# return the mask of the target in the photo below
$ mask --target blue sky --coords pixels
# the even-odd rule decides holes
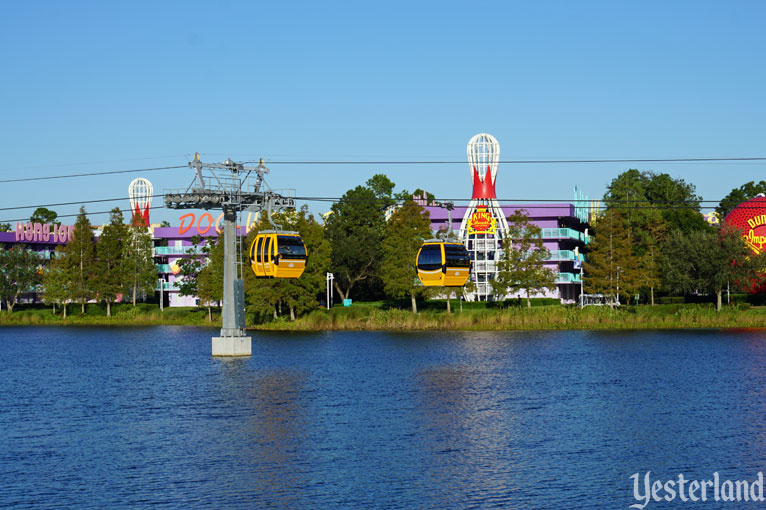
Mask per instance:
[[[265,159],[274,162],[268,181],[273,188],[295,188],[298,195],[336,197],[376,173],[384,172],[403,189],[424,188],[443,198],[471,197],[468,164],[436,166],[285,166],[279,160],[466,160],[465,143],[477,132],[490,132],[500,141],[502,159],[721,157],[766,156],[765,2],[346,2],[6,2],[0,17],[0,98],[1,179],[185,164],[196,150],[208,161]],[[497,196],[509,199],[571,199],[574,184],[599,198],[612,178],[629,167],[666,172],[694,183],[705,200],[719,199],[746,181],[766,179],[766,162],[752,163],[704,163],[505,165],[498,171]],[[127,185],[134,176],[149,177],[157,190],[187,186],[193,175],[189,169],[140,174],[3,184],[0,193],[5,207],[127,196]],[[178,212],[159,209],[152,218],[177,224]],[[31,211],[0,211],[0,221],[28,216]],[[92,204],[88,211],[107,210],[114,204]],[[327,204],[311,203],[313,212],[328,210]],[[54,207],[61,214],[75,212],[78,207]]]

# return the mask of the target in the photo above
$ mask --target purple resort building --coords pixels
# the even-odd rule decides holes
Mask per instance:
[[[588,241],[587,234],[587,212],[572,204],[560,203],[558,204],[500,204],[499,209],[506,219],[518,210],[525,210],[531,222],[541,228],[544,247],[550,251],[551,257],[545,265],[556,273],[556,290],[532,296],[559,298],[562,303],[573,303],[578,301],[581,290],[581,261],[586,260],[582,252]],[[478,290],[475,296],[467,296],[468,299],[493,300],[502,299],[518,296],[493,296],[489,282],[496,276],[496,260],[501,254],[502,237],[496,232],[494,236],[477,239],[471,233],[467,239],[461,239],[470,253],[473,263],[471,278]],[[448,225],[448,211],[441,207],[421,203],[430,215],[432,231],[436,232]],[[468,206],[455,206],[452,212],[452,231],[459,232]]]
[[[576,303],[582,290],[582,261],[586,260],[582,250],[588,243],[588,222],[594,206],[575,188],[573,203],[501,204],[494,191],[499,161],[499,144],[490,134],[480,132],[468,142],[468,160],[473,190],[467,206],[454,206],[451,212],[452,223],[449,227],[466,247],[472,259],[471,290],[462,293],[467,300],[493,301],[513,298],[518,295],[495,295],[491,285],[498,272],[498,262],[502,256],[502,242],[509,234],[507,218],[523,208],[532,222],[541,228],[544,245],[551,253],[545,265],[556,274],[556,289],[533,296],[555,298],[564,303]],[[180,269],[178,263],[180,259],[199,255],[202,245],[195,246],[191,240],[196,236],[207,237],[222,234],[223,214],[218,211],[195,211],[180,216],[178,227],[151,226],[154,262],[157,266],[157,282],[155,292],[165,307],[194,306],[199,304],[195,296],[181,296],[179,292]],[[20,242],[49,260],[57,246],[68,242],[74,227],[35,223],[17,223],[12,232],[0,232],[0,245],[7,249]],[[149,225],[149,211],[153,194],[151,182],[139,177],[129,185],[131,210]],[[448,225],[450,214],[447,209],[424,195],[413,198],[430,213],[431,229],[436,233]],[[256,217],[251,212],[244,221],[245,225],[252,225]],[[240,225],[238,232],[240,236],[246,235],[248,229]],[[23,301],[34,301],[38,297],[32,292]],[[95,236],[101,232],[97,227]]]
[[[198,306],[198,299],[194,296],[180,296],[179,291],[180,269],[177,263],[180,259],[190,257],[201,252],[202,244],[197,246],[192,243],[192,238],[198,235],[202,237],[217,236],[222,230],[222,221],[214,217],[211,213],[202,211],[183,215],[180,219],[180,225],[175,227],[164,227],[153,225],[149,227],[153,238],[153,258],[157,268],[157,282],[155,289],[158,298],[162,300],[164,306]],[[5,249],[9,249],[18,244],[23,244],[29,249],[36,251],[46,260],[50,260],[57,246],[66,244],[70,238],[74,229],[74,225],[63,225],[32,223],[16,223],[15,230],[8,232],[0,232],[0,245]],[[23,302],[34,302],[40,298],[34,293],[29,293],[21,297]],[[101,228],[96,226],[93,233],[97,238],[100,234]],[[240,235],[246,235],[245,227],[239,226]]]
[[[181,216],[181,225],[177,227],[153,227],[154,260],[158,268],[158,278],[157,291],[165,306],[196,306],[200,303],[195,296],[180,296],[179,291],[180,269],[177,262],[181,259],[199,255],[204,244],[194,245],[191,238],[198,236],[205,238],[211,236],[217,236],[222,233],[222,220],[215,221],[210,213],[202,211],[195,216],[194,212]],[[238,226],[238,232],[239,236],[245,236],[247,232],[245,226]],[[191,224],[185,226],[184,219],[192,218]]]
[[[473,262],[471,273],[472,290],[463,292],[467,300],[491,301],[512,298],[518,295],[496,295],[491,285],[498,273],[498,262],[503,255],[502,242],[510,235],[507,218],[520,209],[525,209],[531,222],[541,228],[544,245],[551,253],[546,266],[556,274],[556,291],[545,291],[535,296],[558,298],[563,303],[572,303],[578,300],[582,290],[581,273],[581,264],[584,259],[582,252],[588,241],[587,226],[591,210],[586,198],[575,189],[575,204],[501,204],[495,193],[500,151],[499,142],[489,133],[479,133],[470,139],[467,146],[467,152],[472,188],[471,198],[467,206],[453,208],[451,212],[452,220],[449,230],[456,233],[458,240],[466,246]],[[448,223],[449,212],[438,204],[429,202],[425,195],[413,198],[430,213],[432,230],[437,231]]]
[[[558,298],[564,303],[576,302],[581,290],[580,270],[576,260],[576,247],[582,261],[582,249],[587,243],[586,230],[587,218],[579,208],[571,204],[502,204],[499,209],[506,218],[519,209],[525,209],[532,222],[541,227],[545,246],[552,254],[546,265],[557,273],[556,290],[536,296]],[[196,236],[206,237],[220,235],[222,221],[209,212],[201,211],[184,214],[179,219],[179,226],[163,227],[156,225],[149,226],[153,239],[153,256],[157,269],[156,297],[162,300],[164,307],[198,306],[198,299],[194,296],[180,296],[179,291],[180,269],[177,261],[200,253],[202,245],[195,246],[191,240]],[[7,250],[18,244],[23,244],[42,255],[45,260],[49,260],[57,246],[67,243],[74,229],[74,225],[16,223],[14,231],[0,233],[0,245]],[[484,235],[480,240],[472,233],[464,240],[473,260],[471,279],[480,291],[467,299],[496,300],[505,297],[492,295],[488,284],[494,276],[502,237]],[[448,225],[448,210],[434,205],[428,205],[423,197],[417,200],[430,213],[432,231],[436,232]],[[452,231],[458,232],[468,206],[456,206],[452,212]],[[33,301],[40,298],[34,294],[27,294],[23,301]],[[246,235],[246,227],[239,226],[239,235]],[[93,229],[97,238],[100,233],[100,227]],[[247,224],[251,224],[254,218],[248,217]]]

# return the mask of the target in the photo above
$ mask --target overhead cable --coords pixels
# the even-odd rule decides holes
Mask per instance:
[[[102,175],[107,175],[131,173],[157,171],[174,169],[187,168],[187,165],[181,165],[179,166],[174,166],[160,167],[136,169],[108,171],[95,172],[72,174],[34,177],[30,177],[11,179],[6,179],[0,180],[0,183],[9,183],[34,181],[69,178],[80,177],[86,177]]]

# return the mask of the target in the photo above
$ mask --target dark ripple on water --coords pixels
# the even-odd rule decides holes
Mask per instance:
[[[415,333],[256,334],[251,359],[214,359],[209,355],[211,330],[167,327],[119,329],[3,328],[0,333],[0,508],[268,508],[626,508],[633,503],[630,474],[651,470],[656,478],[709,478],[715,470],[732,479],[753,478],[764,464],[766,351],[763,332],[677,332]]]

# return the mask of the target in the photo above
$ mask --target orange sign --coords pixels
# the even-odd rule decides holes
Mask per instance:
[[[493,217],[490,211],[489,212],[486,205],[478,205],[468,221],[468,234],[494,234],[496,230],[497,219]]]
[[[196,233],[203,236],[212,235],[214,230],[216,234],[221,234],[223,231],[222,221],[225,214],[221,213],[214,219],[210,212],[205,212],[198,217],[193,213],[188,213],[179,217],[180,225],[178,229],[178,234],[183,235],[191,229],[196,226]],[[247,233],[256,225],[258,218],[258,214],[248,213],[246,227],[245,229]],[[237,228],[242,228],[238,224]]]

